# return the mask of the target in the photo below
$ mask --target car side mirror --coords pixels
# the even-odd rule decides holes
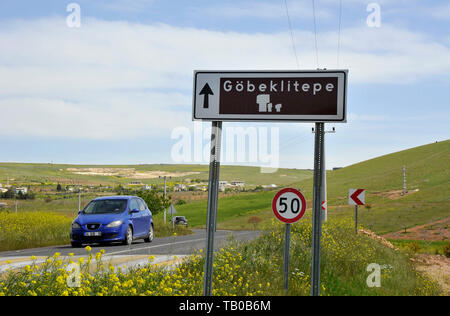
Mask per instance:
[[[78,211],[78,215],[82,214],[82,212],[84,211],[80,210]]]
[[[135,209],[131,210],[130,209],[129,214],[131,214],[139,213],[139,210]]]

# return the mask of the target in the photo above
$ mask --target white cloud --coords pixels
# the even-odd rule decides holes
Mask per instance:
[[[37,136],[111,139],[137,137],[156,137],[163,134],[168,136],[173,127],[190,124],[192,73],[194,69],[291,69],[296,65],[288,33],[256,34],[211,31],[192,28],[174,27],[160,24],[148,25],[85,19],[80,29],[71,29],[65,26],[65,18],[50,18],[33,21],[10,21],[0,24],[0,110],[2,114],[1,135]],[[432,76],[447,76],[450,69],[450,50],[446,45],[432,41],[428,36],[384,25],[381,29],[358,28],[344,29],[342,33],[341,67],[350,68],[350,83],[402,83],[415,81]],[[295,31],[301,68],[316,69],[313,34],[311,32]],[[319,33],[320,67],[334,68],[336,64],[336,51],[337,33]]]

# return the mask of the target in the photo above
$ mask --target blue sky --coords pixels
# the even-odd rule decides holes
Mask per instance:
[[[193,69],[297,69],[284,0],[215,1],[137,0],[74,0],[81,7],[81,28],[68,28],[66,7],[71,1],[43,1],[2,0],[0,4],[0,136],[0,161],[108,164],[159,163],[175,163],[171,151],[177,140],[172,137],[176,128],[195,129],[191,119],[192,75]],[[450,5],[448,1],[390,0],[375,1],[343,0],[339,61],[339,68],[349,69],[348,124],[335,124],[338,133],[327,136],[327,167],[343,166],[403,149],[449,138],[450,132]],[[319,65],[316,61],[312,0],[287,0],[300,69],[337,68],[338,51],[339,0],[315,0]],[[312,168],[313,146],[312,124],[247,124],[227,123],[224,127],[279,128],[280,167]],[[374,1],[381,7],[381,26],[373,29],[367,25],[367,5]],[[239,160],[238,164],[257,164]],[[207,131],[203,145],[207,147]]]

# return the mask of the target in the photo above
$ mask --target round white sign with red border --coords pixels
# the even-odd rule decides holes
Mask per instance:
[[[304,216],[306,209],[306,200],[302,193],[296,189],[290,188],[285,188],[278,192],[275,196],[272,202],[272,209],[275,216],[281,221],[285,223],[290,224],[294,223],[298,221]]]

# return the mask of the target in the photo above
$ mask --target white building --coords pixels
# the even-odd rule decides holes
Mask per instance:
[[[24,187],[18,187],[16,188],[15,189],[15,194],[19,194],[20,193],[24,195],[28,193],[28,188]]]
[[[175,184],[174,187],[174,192],[178,192],[187,191],[187,186],[184,184]]]
[[[231,186],[240,188],[244,188],[245,186],[245,182],[241,181],[232,181],[231,184]]]

